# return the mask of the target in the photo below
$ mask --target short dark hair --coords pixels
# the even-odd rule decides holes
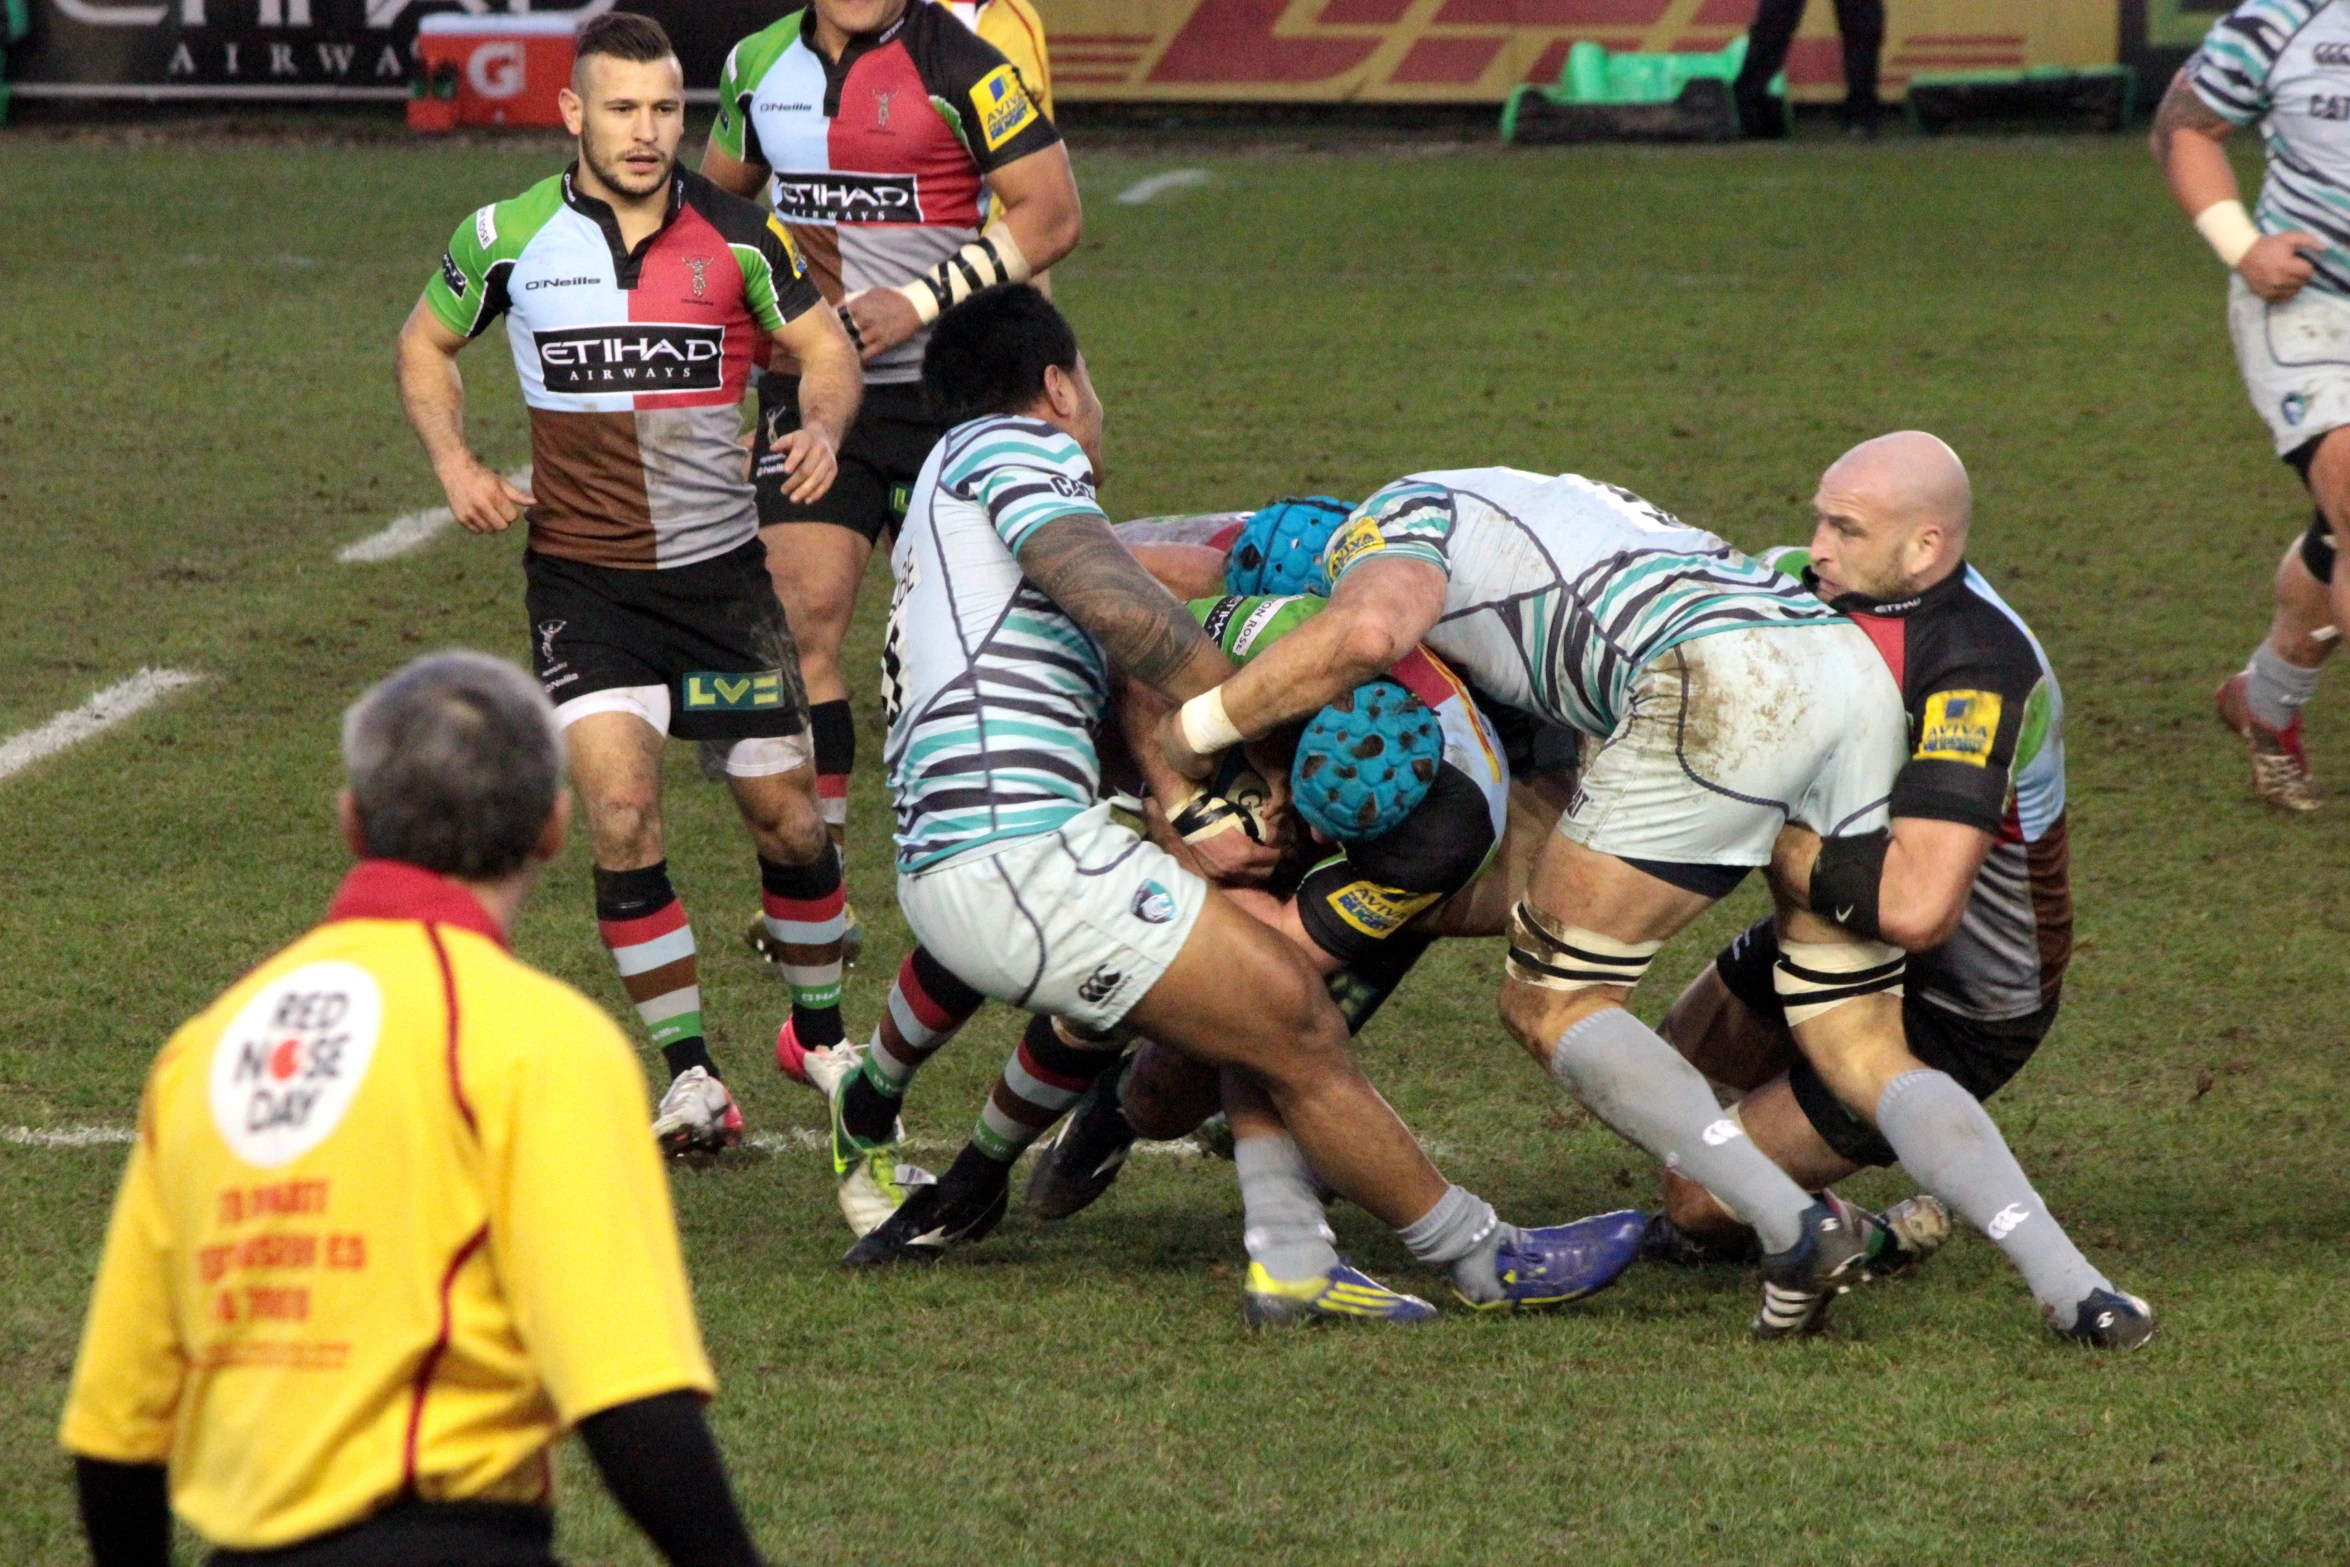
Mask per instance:
[[[470,880],[493,880],[527,865],[555,806],[564,756],[551,706],[537,682],[511,663],[476,652],[454,650],[417,659],[374,686],[344,713],[341,751],[367,854]]]
[[[1044,395],[1047,367],[1074,373],[1079,348],[1072,328],[1051,301],[1028,283],[988,286],[944,313],[935,324],[923,358],[922,385],[933,416],[949,426],[988,415],[1013,412],[1030,406]]]
[[[576,41],[576,60],[582,62],[592,55],[604,55],[631,62],[653,62],[672,57],[676,51],[662,25],[652,17],[632,12],[612,11],[592,18],[580,29]]]

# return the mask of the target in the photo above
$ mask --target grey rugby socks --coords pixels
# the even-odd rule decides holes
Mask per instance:
[[[1766,1252],[1783,1252],[1802,1239],[1802,1214],[1815,1200],[1754,1146],[1737,1123],[1719,1107],[1703,1075],[1660,1037],[1623,1008],[1610,1006],[1580,1021],[1561,1036],[1550,1062],[1551,1075],[1608,1126],[1664,1161],[1668,1167],[1704,1186],[1756,1230]]]
[[[1422,1262],[1449,1267],[1456,1290],[1471,1303],[1482,1304],[1503,1299],[1504,1291],[1494,1262],[1501,1243],[1516,1231],[1499,1221],[1491,1205],[1457,1185],[1452,1185],[1427,1214],[1397,1232],[1411,1254]]]
[[[1234,1160],[1244,1206],[1244,1244],[1250,1258],[1277,1281],[1292,1283],[1322,1276],[1338,1262],[1333,1236],[1316,1192],[1311,1168],[1292,1137],[1282,1135],[1245,1137],[1234,1143]]]
[[[2085,1258],[2046,1208],[1983,1107],[1945,1072],[1920,1068],[1897,1077],[1885,1088],[1875,1112],[1878,1128],[1912,1178],[1975,1225],[2019,1268],[2040,1304],[2051,1313],[2059,1330],[2071,1328],[2076,1307],[2092,1290],[2114,1288]]]

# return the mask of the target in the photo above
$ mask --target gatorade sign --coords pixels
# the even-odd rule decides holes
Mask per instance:
[[[382,996],[374,976],[352,963],[332,961],[308,965],[273,979],[247,1002],[218,1040],[210,1069],[209,1100],[215,1127],[241,1161],[260,1168],[280,1168],[312,1150],[338,1127],[366,1076],[382,1025]]]

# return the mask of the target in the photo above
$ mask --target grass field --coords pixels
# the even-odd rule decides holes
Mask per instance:
[[[2067,689],[2079,951],[2055,1036],[1994,1109],[2060,1216],[2165,1325],[2146,1354],[2084,1356],[2043,1339],[2019,1281],[1971,1234],[1916,1280],[1850,1297],[1824,1342],[1751,1344],[1752,1274],[1637,1269],[1614,1291],[1557,1317],[1251,1340],[1238,1323],[1238,1199],[1223,1165],[1144,1157],[1098,1209],[1051,1229],[1015,1217],[985,1246],[930,1273],[848,1278],[823,1158],[789,1142],[821,1109],[764,1065],[785,993],[733,940],[754,904],[748,846],[683,752],[672,771],[673,866],[703,932],[707,1007],[752,1128],[784,1142],[674,1179],[704,1325],[724,1386],[714,1416],[757,1535],[774,1562],[2278,1562],[2334,1558],[2350,1520],[2343,1479],[2344,1116],[2350,801],[2298,822],[2263,813],[2207,704],[2264,623],[2267,572],[2306,508],[2245,403],[2225,345],[2219,269],[2168,203],[2134,138],[1687,151],[1077,146],[1088,237],[1055,277],[1112,413],[1104,500],[1114,515],[1232,507],[1307,487],[1356,496],[1411,468],[1494,462],[1607,477],[1751,548],[1800,536],[1816,472],[1854,439],[1909,424],[1944,434],[1973,465],[1979,562],[2041,633]],[[390,338],[457,220],[558,165],[554,145],[57,137],[0,135],[0,736],[26,729],[145,665],[209,678],[125,727],[0,785],[0,1128],[124,1127],[149,1055],[178,1020],[317,917],[342,865],[329,818],[335,716],[359,689],[408,655],[457,642],[522,656],[518,541],[445,536],[404,560],[339,566],[335,549],[438,497],[394,401]],[[1456,1178],[1531,1220],[1650,1200],[1650,1164],[1571,1107],[1502,1037],[1490,1010],[1499,954],[1481,945],[1437,953],[1362,1042],[1367,1067]],[[0,1561],[78,1560],[67,1467],[51,1436],[122,1148],[0,1141]],[[905,936],[888,892],[877,707],[866,682],[851,881],[871,934],[848,996],[852,1032],[869,1030]],[[590,922],[586,857],[574,849],[522,921],[520,952],[625,1012]],[[1014,1035],[991,1011],[917,1088],[907,1119],[946,1158]],[[577,1562],[651,1561],[574,1450],[566,1455],[562,1547]],[[524,418],[497,342],[468,355],[475,444],[493,464],[525,460]],[[1760,899],[1751,888],[1668,950],[1640,1001],[1651,1017]],[[1433,1291],[1391,1238],[1344,1209],[1341,1242],[1376,1273]],[[2350,782],[2341,690],[2312,709],[2320,774]],[[1135,178],[1190,164],[1214,183],[1132,208],[1107,199]],[[857,633],[856,668],[877,658],[878,588]]]

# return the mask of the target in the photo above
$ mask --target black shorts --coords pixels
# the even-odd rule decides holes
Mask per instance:
[[[2333,532],[2322,510],[2313,505],[2312,519],[2300,542],[2300,555],[2306,567],[2318,582],[2330,585],[2336,553]],[[2285,455],[2283,460],[2294,469],[2306,487],[2310,485],[2310,471],[2319,447],[2334,431],[2328,430]]]
[[[753,471],[761,527],[788,523],[823,522],[849,528],[871,542],[903,520],[919,472],[945,430],[929,413],[918,384],[868,384],[857,416],[837,453],[838,471],[832,487],[812,505],[799,505],[784,498],[791,479],[783,471],[783,457],[768,452],[765,445],[799,427],[798,379],[766,374],[758,380],[758,449]]]
[[[667,692],[666,732],[684,740],[788,738],[805,732],[809,718],[797,651],[767,571],[764,546],[754,537],[732,551],[692,565],[652,570],[614,569],[531,553],[525,555],[526,608],[530,617],[534,668],[551,701],[560,706],[594,693],[657,686]]]
[[[1903,996],[1903,1020],[1909,1052],[1927,1066],[1947,1073],[1978,1101],[1987,1100],[2025,1065],[2053,1025],[2059,1004],[2053,999],[2037,1012],[2017,1019],[1987,1022],[1964,1018],[1914,994]],[[1798,1050],[1787,1074],[1797,1102],[1827,1145],[1845,1158],[1863,1166],[1888,1166],[1898,1161],[1892,1149],[1869,1123],[1843,1105]],[[1786,1028],[1784,1010],[1771,977],[1779,947],[1773,923],[1767,917],[1745,932],[1717,956],[1715,967],[1727,989],[1750,1009],[1779,1028]]]
[[[487,1567],[559,1567],[552,1550],[553,1517],[545,1508],[503,1503],[398,1501],[360,1522],[278,1548],[256,1551],[220,1550],[207,1559],[212,1567],[369,1567],[388,1562],[461,1562]]]

